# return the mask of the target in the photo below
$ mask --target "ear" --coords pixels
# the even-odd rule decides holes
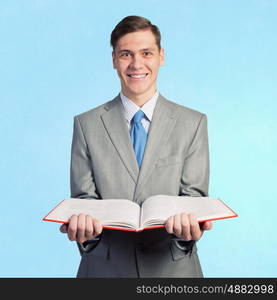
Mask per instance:
[[[160,57],[160,66],[164,65],[165,60],[164,55],[164,48],[161,48],[160,51],[160,55],[159,53]]]
[[[112,51],[112,58],[113,64],[113,68],[116,69],[115,55],[114,51]]]

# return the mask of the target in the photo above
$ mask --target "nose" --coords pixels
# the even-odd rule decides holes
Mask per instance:
[[[136,70],[140,69],[143,65],[143,58],[139,55],[134,55],[132,58],[130,65],[130,68]]]

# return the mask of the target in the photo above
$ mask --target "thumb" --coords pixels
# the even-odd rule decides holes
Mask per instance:
[[[68,225],[66,224],[62,224],[60,227],[60,232],[65,233],[67,233]]]
[[[201,230],[208,230],[212,229],[212,223],[210,221],[206,221],[206,222],[201,223]]]

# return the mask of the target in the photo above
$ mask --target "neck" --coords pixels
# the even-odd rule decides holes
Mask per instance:
[[[138,106],[141,107],[153,97],[156,92],[156,88],[154,91],[151,91],[143,94],[137,95],[138,94],[129,93],[123,90],[121,91],[124,95]]]

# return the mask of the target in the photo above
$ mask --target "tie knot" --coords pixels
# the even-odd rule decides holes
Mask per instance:
[[[138,110],[140,111],[137,111],[135,115],[134,115],[132,119],[133,123],[140,123],[145,114],[144,113],[142,110]]]

